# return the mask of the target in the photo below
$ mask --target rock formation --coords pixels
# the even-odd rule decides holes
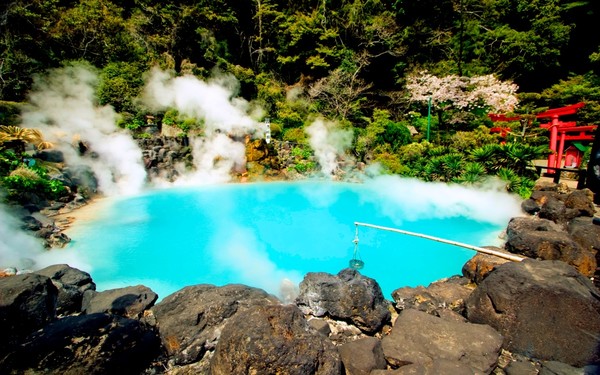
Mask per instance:
[[[390,335],[386,336],[382,339],[382,347],[386,359],[392,366],[399,367],[407,365],[415,365],[427,367],[435,366],[439,368],[453,369],[452,372],[439,372],[443,373],[468,373],[489,374],[496,366],[502,344],[502,336],[490,326],[442,319],[414,309],[408,309],[402,311],[396,320]]]
[[[341,371],[341,365],[339,353],[331,341],[311,328],[297,306],[267,305],[265,306],[255,306],[232,317],[223,330],[211,362],[211,374],[215,375],[244,374],[292,374],[339,375]]]
[[[467,300],[466,307],[466,316],[470,322],[490,325],[499,331],[504,337],[504,347],[510,351],[536,358],[558,361],[579,367],[587,364],[600,362],[600,293],[591,282],[572,267],[560,261],[547,261],[525,260],[518,263],[508,263],[499,267],[480,283]]]
[[[587,189],[571,191],[563,185],[549,184],[539,184],[529,199],[522,203],[523,210],[532,216],[511,219],[507,229],[507,239],[505,247],[508,251],[537,259],[552,260],[561,260],[576,267],[583,275],[600,280],[600,275],[598,265],[600,258],[600,227],[593,224],[592,216],[595,212],[592,193]]]
[[[97,288],[91,277],[88,273],[68,266],[64,264],[50,266],[35,272],[35,274],[49,277],[51,281],[58,291],[56,310],[56,315],[67,315],[77,313],[81,311],[83,295],[87,291],[93,291]]]
[[[165,298],[151,310],[157,322],[163,346],[175,365],[185,365],[202,361],[206,355],[208,360],[215,349],[221,334],[226,324],[233,316],[246,310],[253,306],[269,305],[281,303],[278,299],[259,289],[241,285],[229,285],[222,287],[216,287],[212,285],[197,285],[187,287]]]
[[[287,305],[262,290],[241,285],[203,285],[189,286],[165,298],[154,306],[155,294],[143,285],[96,292],[88,273],[63,265],[50,266],[36,274],[0,278],[0,327],[4,333],[0,351],[0,372],[9,374],[32,373],[91,373],[244,374],[248,373],[331,374],[488,374],[495,370],[497,374],[586,372],[591,374],[600,369],[597,348],[600,329],[599,291],[586,278],[564,262],[527,260],[496,265],[475,285],[467,278],[458,276],[432,283],[428,287],[400,288],[393,292],[394,303],[384,300],[377,282],[347,268],[336,275],[317,273],[306,275],[296,304]],[[397,315],[392,326],[389,318]]]
[[[300,293],[297,298],[296,303],[304,313],[319,317],[325,316],[338,320],[350,322],[366,333],[372,334],[376,332],[390,320],[389,303],[384,299],[381,289],[375,280],[361,275],[358,271],[350,269],[344,269],[336,275],[332,275],[324,273],[308,273],[300,284]]]

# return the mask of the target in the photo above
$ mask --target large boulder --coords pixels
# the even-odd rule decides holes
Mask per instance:
[[[387,365],[380,340],[373,337],[366,337],[357,340],[345,343],[338,348],[347,375],[369,375],[373,369],[386,369]]]
[[[164,298],[161,302],[155,305],[151,310],[158,324],[161,339],[168,355],[171,356],[175,365],[183,365],[199,361],[203,358],[206,353],[214,351],[218,340],[226,322],[236,314],[242,312],[255,305],[269,305],[281,303],[278,299],[262,290],[242,285],[231,285],[217,287],[213,285],[201,285],[189,286]]]
[[[302,313],[295,305],[272,305],[270,306],[255,306],[230,318],[223,330],[211,362],[211,374],[216,375],[243,374],[292,374],[341,375],[341,361],[336,348],[328,339],[310,328]]]
[[[574,266],[584,275],[592,277],[596,270],[596,264],[595,252],[591,249],[586,249],[581,246],[569,236],[569,233],[550,221],[533,217],[517,217],[510,220],[507,229],[507,239],[505,248],[511,252],[524,255],[531,258],[538,258],[544,260],[560,260]]]
[[[565,201],[565,205],[567,208],[576,210],[579,216],[585,216],[590,217],[594,216],[596,210],[593,201],[593,193],[588,189],[584,189],[580,190],[575,190],[570,193],[567,197]]]
[[[387,361],[394,367],[400,367],[413,364],[425,367],[440,366],[439,360],[445,361],[445,368],[455,368],[457,373],[466,373],[489,374],[495,367],[498,360],[502,344],[502,336],[490,326],[463,322],[445,320],[426,313],[412,309],[402,310],[394,324],[391,333],[382,339],[382,347]]]
[[[494,270],[499,266],[510,261],[506,259],[499,257],[482,253],[478,253],[462,266],[462,275],[473,283],[478,284],[490,274]],[[498,251],[502,251],[502,249],[495,247],[486,247]]]
[[[600,295],[589,279],[583,276],[572,267],[560,261],[541,261],[528,259],[521,262],[508,263],[499,267],[481,282],[468,299],[466,305],[467,320],[476,323],[488,324],[498,330],[504,337],[504,345],[509,351],[540,359],[560,361],[578,367],[591,363],[597,363],[600,359],[600,342]]]
[[[35,274],[25,274],[0,278],[0,332],[2,332],[2,339],[0,339],[0,349],[16,344],[19,340],[52,321],[56,314],[56,302],[58,292],[49,277]]]
[[[568,230],[570,237],[584,249],[594,252],[596,256],[597,264],[600,264],[600,225],[596,225],[591,218],[584,217],[580,217],[571,221],[568,226]]]
[[[544,218],[559,223],[565,223],[576,217],[583,216],[592,217],[595,212],[595,207],[593,203],[593,194],[589,189],[575,190],[571,190],[567,187],[563,185],[550,184],[546,186],[536,186],[536,190],[532,192],[531,197],[522,203],[522,207],[524,211],[532,215],[537,214],[540,218]]]
[[[82,299],[84,292],[90,290],[94,291],[96,287],[89,273],[71,267],[65,264],[51,265],[34,273],[45,276],[50,278],[52,282],[58,291],[56,310],[56,315],[67,315],[81,312]]]
[[[479,374],[479,372],[474,372],[472,368],[462,363],[450,360],[440,359],[434,359],[423,364],[409,364],[393,370],[373,370],[369,375],[443,375],[470,375]],[[506,374],[509,375],[517,375],[515,374]],[[529,375],[535,375],[533,374],[526,374]],[[521,373],[520,375],[526,375]]]
[[[390,305],[384,298],[380,287],[375,280],[361,275],[358,271],[351,269],[344,269],[336,275],[324,273],[308,273],[300,284],[300,293],[295,302],[304,313],[319,317],[326,316],[336,319],[350,322],[366,333],[374,333],[391,320]]]
[[[130,318],[139,318],[148,309],[152,307],[158,298],[158,295],[149,288],[141,285],[127,287],[107,290],[100,292],[90,291],[85,293],[82,304],[81,311],[87,314],[100,313],[106,312],[119,315]]]
[[[105,314],[91,314],[93,315],[72,316],[57,320],[27,338],[26,342],[0,361],[0,373],[9,374],[35,373],[52,374],[132,374],[141,373],[160,353],[160,341],[155,331],[136,320]]]
[[[587,217],[579,217],[569,222],[568,229],[571,238],[581,246],[585,250],[590,251],[595,254],[596,263],[597,267],[594,276],[594,282],[596,286],[600,288],[600,263],[600,225],[594,224],[594,219]]]
[[[440,310],[449,309],[461,314],[464,309],[464,302],[474,288],[469,286],[467,278],[453,277],[431,283],[427,288],[420,286],[414,288],[410,287],[405,287],[394,290],[392,294],[397,311],[411,308],[439,316]]]

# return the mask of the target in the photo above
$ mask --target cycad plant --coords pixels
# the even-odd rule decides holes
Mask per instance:
[[[425,175],[423,176],[426,181],[441,181],[445,173],[445,168],[443,156],[434,157],[427,162],[423,171]]]
[[[462,155],[457,153],[453,153],[445,155],[442,159],[444,166],[444,181],[451,181],[453,180],[462,174],[464,165],[464,160]]]
[[[500,179],[506,183],[506,191],[517,192],[521,185],[521,180],[519,176],[515,172],[515,171],[509,168],[500,168],[497,175]]]
[[[486,172],[485,168],[482,164],[475,162],[467,162],[460,176],[453,180],[458,183],[472,184],[476,184],[482,182],[486,177]]]
[[[6,148],[13,148],[18,155],[22,154],[25,150],[25,145],[29,143],[33,144],[39,150],[46,149],[52,147],[52,143],[44,141],[42,133],[36,129],[24,128],[16,126],[12,126],[0,125],[0,145]]]
[[[525,176],[520,176],[513,170],[509,168],[501,168],[498,172],[498,177],[506,183],[506,191],[513,192],[519,194],[523,198],[529,198],[535,184],[535,181]]]
[[[531,173],[534,160],[543,158],[550,152],[547,146],[532,146],[527,144],[517,143],[511,143],[502,146],[503,159],[505,160],[505,165],[515,171],[520,176],[529,176]]]
[[[496,144],[488,144],[474,149],[469,153],[473,161],[478,163],[483,166],[488,174],[495,174],[501,166],[501,160],[499,160],[499,152],[500,146]]]

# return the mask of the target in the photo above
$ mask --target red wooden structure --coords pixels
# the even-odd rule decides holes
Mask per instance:
[[[548,167],[553,168],[559,168],[563,167],[563,158],[565,141],[592,141],[594,138],[593,132],[596,128],[596,125],[579,126],[574,122],[562,122],[559,117],[574,114],[586,104],[582,102],[572,105],[549,110],[535,115],[539,119],[550,119],[550,122],[540,124],[540,127],[549,129],[550,133],[550,147],[551,153],[548,157]],[[554,170],[548,170],[548,174],[553,174]]]
[[[576,168],[580,165],[582,160],[581,159],[584,153],[575,146],[576,145],[572,145],[565,149],[565,156],[564,167],[567,168]]]
[[[550,139],[549,146],[552,153],[548,156],[547,171],[548,174],[554,174],[557,168],[573,166],[573,161],[575,161],[578,168],[581,161],[581,156],[575,149],[570,149],[569,154],[569,163],[563,164],[563,157],[565,149],[565,142],[580,141],[594,141],[594,136],[593,132],[596,128],[596,125],[577,126],[576,122],[565,122],[560,120],[561,116],[573,115],[586,104],[582,102],[576,104],[545,111],[536,115],[537,119],[550,119],[550,122],[540,124],[540,127],[550,130]],[[503,122],[520,120],[520,116],[512,117],[507,117],[503,115],[490,114],[489,117],[494,122]]]

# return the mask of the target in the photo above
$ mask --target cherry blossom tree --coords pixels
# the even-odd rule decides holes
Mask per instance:
[[[423,71],[407,77],[407,83],[406,87],[410,101],[426,103],[430,100],[433,109],[437,111],[439,123],[443,123],[442,114],[446,111],[455,111],[454,117],[458,119],[465,118],[461,113],[470,112],[492,111],[496,113],[512,112],[518,104],[516,93],[518,86],[512,82],[501,81],[493,75],[489,75],[469,77],[451,75],[439,77]]]
[[[410,101],[428,102],[431,97],[432,106],[439,109],[450,107],[468,110],[476,108],[484,108],[500,113],[513,111],[518,103],[516,93],[518,86],[511,82],[498,80],[494,75],[467,77],[452,75],[439,77],[424,71],[408,76],[406,88],[410,96]]]

